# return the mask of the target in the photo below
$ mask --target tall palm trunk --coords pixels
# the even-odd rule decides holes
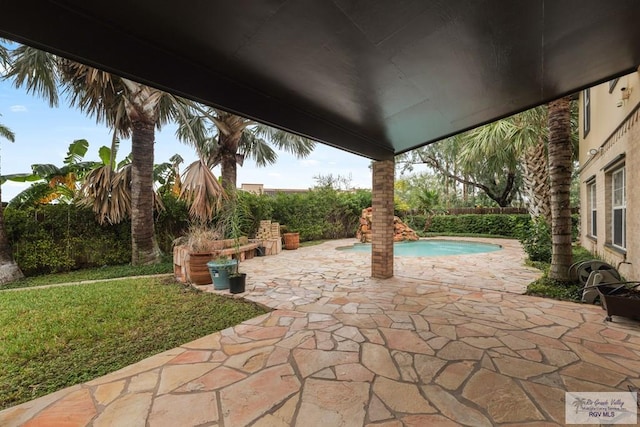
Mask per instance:
[[[153,180],[154,142],[155,124],[133,121],[132,138],[131,208],[132,265],[140,265],[156,263],[160,261],[160,251],[155,236],[153,211],[154,203]]]
[[[125,99],[126,112],[131,122],[132,155],[131,174],[131,213],[132,265],[140,265],[158,263],[161,255],[155,235],[153,210],[154,206],[153,173],[155,133],[158,117],[158,104],[162,95],[159,91],[128,80],[122,79],[129,92]]]
[[[570,97],[565,97],[549,103],[548,113],[549,133],[549,145],[548,149],[551,202],[552,257],[549,278],[560,281],[569,281],[569,268],[572,263],[572,245],[570,195],[572,164],[572,154],[570,112]]]
[[[22,272],[12,257],[12,253],[6,233],[4,219],[4,208],[0,202],[0,284],[8,283],[24,277]],[[0,189],[0,201],[1,199],[1,187]]]
[[[221,175],[222,185],[225,190],[232,192],[236,189],[237,175],[237,167],[236,156],[234,152],[229,151],[225,149],[221,154]]]
[[[541,137],[536,144],[526,150],[522,159],[523,167],[523,180],[529,201],[528,206],[529,212],[532,218],[542,218],[549,224],[551,220],[551,211],[547,152],[544,141]]]
[[[222,184],[224,189],[230,192],[234,192],[237,184],[237,153],[242,135],[248,121],[237,116],[227,115],[224,116],[226,125],[228,130],[226,134],[221,133],[218,138],[220,146],[220,154],[221,174]]]

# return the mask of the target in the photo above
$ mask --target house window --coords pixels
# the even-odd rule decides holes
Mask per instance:
[[[597,236],[597,210],[596,187],[596,183],[594,182],[588,185],[589,198],[590,224],[590,235],[594,237]]]
[[[590,130],[590,89],[585,89],[583,92],[583,137],[586,137]]]
[[[612,173],[612,242],[615,247],[626,248],[626,196],[625,173],[625,167],[617,170]]]

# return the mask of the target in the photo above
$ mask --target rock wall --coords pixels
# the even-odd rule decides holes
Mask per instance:
[[[364,243],[371,243],[372,239],[372,234],[371,230],[372,222],[372,209],[371,207],[363,209],[358,230],[356,234],[357,239]],[[396,216],[394,216],[394,242],[403,241],[414,241],[419,240],[419,236],[408,226],[404,223]]]

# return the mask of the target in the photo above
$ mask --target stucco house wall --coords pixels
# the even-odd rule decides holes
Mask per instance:
[[[628,280],[640,280],[640,74],[636,72],[580,92],[580,151],[579,155],[580,169],[580,208],[581,222],[580,241],[583,246],[618,268]],[[621,223],[625,225],[622,243],[620,229]],[[624,188],[621,188],[621,176],[624,176]],[[621,195],[627,204],[621,205]],[[614,200],[614,186],[618,189]],[[614,232],[614,222],[619,232]],[[625,206],[626,212],[620,207]]]

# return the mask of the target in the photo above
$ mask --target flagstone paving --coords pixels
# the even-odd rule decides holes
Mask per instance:
[[[334,248],[352,241],[340,241],[245,261],[241,269],[249,274],[248,291],[241,296],[276,310],[229,329],[202,338],[97,379],[0,412],[1,426],[262,426],[553,426],[565,424],[564,391],[626,391],[629,384],[640,386],[640,324],[616,317],[613,323],[604,322],[604,312],[598,307],[519,295],[540,273],[523,265],[524,256],[517,242],[499,239],[504,250],[487,254],[428,258],[396,258],[396,276],[388,281],[369,278],[369,257],[365,254],[338,252]]]

